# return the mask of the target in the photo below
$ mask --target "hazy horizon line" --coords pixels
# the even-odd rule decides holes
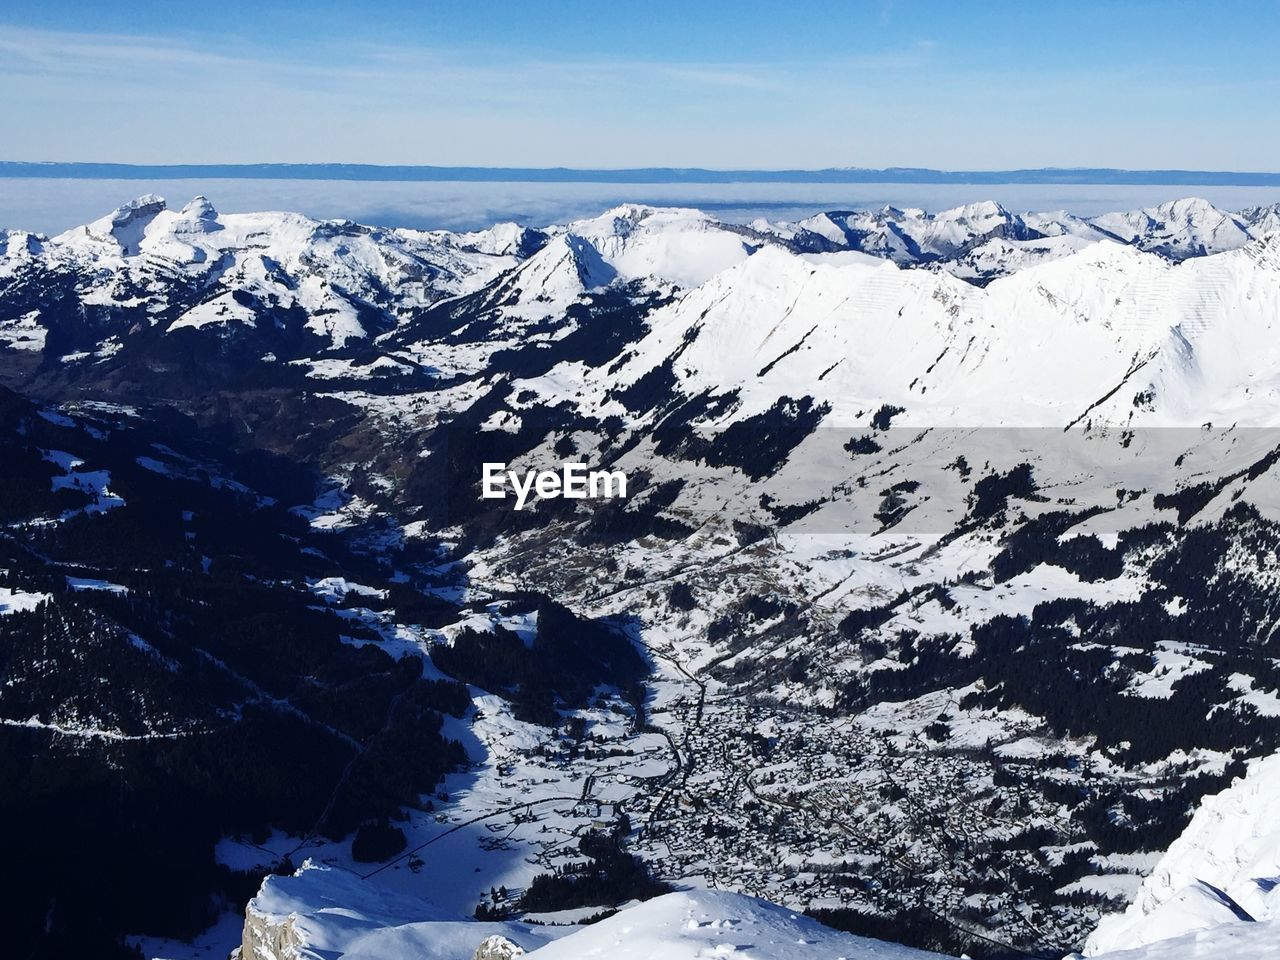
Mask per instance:
[[[46,179],[249,179],[441,182],[620,183],[697,183],[962,184],[1217,186],[1280,186],[1280,172],[1219,171],[1175,169],[1132,169],[1101,167],[1047,167],[998,170],[946,170],[924,167],[833,167],[810,169],[728,169],[697,167],[643,167],[609,168],[462,166],[399,164],[328,163],[144,164],[81,161],[0,161],[0,177]]]

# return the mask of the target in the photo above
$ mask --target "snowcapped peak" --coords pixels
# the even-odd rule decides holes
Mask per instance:
[[[530,231],[515,222],[500,222],[487,229],[458,235],[457,239],[464,246],[477,252],[493,256],[520,256],[529,254],[531,233],[540,240],[543,236],[534,231]]]
[[[601,237],[606,236],[626,236],[654,213],[653,208],[636,204],[623,204],[608,210],[597,217],[576,221],[568,225],[568,231],[583,236]]]
[[[592,238],[613,237],[626,237],[640,230],[651,231],[679,227],[686,228],[694,224],[716,226],[715,222],[701,211],[691,208],[655,207],[632,203],[626,203],[613,208],[596,217],[574,222],[568,225],[568,231],[578,235]]]
[[[848,229],[845,223],[847,217],[853,215],[849,213],[832,211],[818,214],[799,221],[794,228],[779,230],[775,227],[773,232],[778,235],[793,239],[798,231],[803,231],[823,238],[836,246],[847,246],[849,241]]]
[[[540,316],[548,316],[564,309],[586,291],[607,285],[617,277],[616,271],[600,255],[592,244],[578,234],[564,233],[553,238],[538,251],[527,259],[502,283],[502,295],[511,305],[520,305],[523,312],[532,309]]]
[[[709,220],[708,215],[698,209],[681,207],[656,207],[644,204],[624,203],[605,212],[599,219],[611,218],[616,221],[626,221],[637,223],[656,217],[682,219]]]
[[[1046,265],[1041,269],[1048,271],[1067,269],[1075,269],[1082,265],[1097,267],[1112,265],[1123,265],[1136,262],[1150,263],[1167,267],[1168,265],[1155,256],[1133,246],[1121,243],[1105,237],[1067,258]]]
[[[211,202],[204,195],[197,195],[180,210],[179,215],[182,219],[195,220],[216,220],[219,214]]]
[[[146,194],[122,205],[106,216],[90,225],[90,232],[100,235],[113,234],[140,223],[148,222],[157,215],[166,210],[166,201],[160,196],[153,194]]]
[[[650,216],[656,212],[656,208],[647,205],[635,203],[624,203],[606,211],[599,219],[608,219],[638,222]]]
[[[664,895],[629,908],[532,952],[530,959],[549,960],[607,956],[613,960],[646,960],[657,957],[667,960],[693,960],[700,957],[756,956],[782,960],[831,960],[860,957],[888,960],[929,960],[940,955],[839,932],[792,910],[744,895],[722,891],[695,890]]]
[[[1253,236],[1260,237],[1280,232],[1280,203],[1249,208],[1240,212],[1239,219],[1247,225]]]
[[[6,231],[0,233],[0,256],[19,257],[31,257],[42,252],[44,239],[41,235],[23,231]]]
[[[85,238],[118,246],[120,254],[127,256],[135,255],[149,225],[156,217],[166,211],[166,201],[156,194],[146,194],[124,204],[105,216],[85,226],[65,233],[56,238],[61,241],[72,241]]]
[[[1155,208],[1155,212],[1165,219],[1175,219],[1187,222],[1212,217],[1224,217],[1228,215],[1219,209],[1206,199],[1198,197],[1188,197],[1167,202]]]
[[[146,216],[152,216],[166,209],[166,202],[164,198],[154,194],[145,194],[120,206],[108,216],[112,223],[119,225],[124,225],[139,217]]]
[[[1190,197],[1169,202],[1156,208],[1157,217],[1167,223],[1181,225],[1189,229],[1203,228],[1219,232],[1226,230],[1246,237],[1245,227],[1230,214],[1218,208],[1204,198]]]
[[[1090,219],[1089,223],[1124,242],[1175,260],[1235,249],[1244,246],[1252,237],[1243,223],[1201,198],[1183,198],[1154,207],[1125,212],[1107,214]]]
[[[191,250],[173,247],[174,240],[180,244],[196,242],[194,238],[214,233],[223,229],[218,212],[206,197],[196,196],[175,214],[167,212],[153,219],[146,229],[146,236],[140,247],[162,255],[174,257],[184,262],[190,260]]]
[[[894,206],[890,204],[886,204],[877,211],[877,215],[882,218],[891,220],[914,219],[922,219],[926,217],[926,211],[921,208],[910,207],[900,208]]]
[[[717,273],[745,259],[753,251],[744,241],[741,230],[729,227],[694,209],[651,207],[626,203],[595,218],[569,224],[565,236],[574,238],[590,246],[615,275],[624,280],[648,278],[686,288],[697,287]],[[587,251],[579,247],[576,258],[582,262]]]
[[[995,201],[987,200],[968,204],[942,211],[936,214],[934,219],[941,221],[980,221],[996,219],[1006,220],[1010,218],[1010,214],[1002,205]]]

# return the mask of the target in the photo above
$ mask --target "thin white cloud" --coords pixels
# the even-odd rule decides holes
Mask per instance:
[[[45,82],[61,79],[157,80],[153,71],[165,69],[175,72],[178,83],[190,85],[252,77],[310,90],[319,81],[332,88],[355,82],[442,83],[469,91],[501,90],[514,95],[525,89],[590,87],[647,87],[656,82],[711,89],[776,90],[800,89],[821,73],[836,79],[852,72],[918,68],[924,55],[920,47],[849,56],[835,60],[786,64],[673,62],[656,59],[597,59],[556,60],[494,56],[482,61],[445,49],[362,43],[336,48],[323,45],[304,57],[226,39],[221,47],[180,38],[54,31],[0,25],[0,75]]]
[[[1240,155],[1272,156],[1280,147],[1274,120],[1279,81],[1253,75],[1234,80],[1185,69],[1171,79],[1148,62],[1020,64],[970,45],[960,57],[928,37],[811,60],[690,62],[655,57],[554,59],[478,45],[462,50],[409,44],[319,41],[280,49],[254,37],[152,36],[43,30],[0,25],[0,127],[7,133],[3,159],[65,159],[140,162],[332,161],[461,165],[798,167],[921,165],[973,169],[1052,165],[1180,166],[1206,168],[1257,168]],[[1245,149],[1237,130],[1245,113],[1256,118]],[[1179,134],[1194,122],[1196,138]]]

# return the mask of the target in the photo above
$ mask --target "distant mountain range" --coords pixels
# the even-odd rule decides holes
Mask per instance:
[[[1189,170],[1131,170],[1112,168],[1042,168],[983,171],[953,171],[911,167],[866,168],[860,167],[773,170],[654,167],[612,169],[348,164],[334,163],[166,164],[0,161],[0,178],[128,179],[132,180],[201,178],[439,182],[444,181],[498,182],[625,183],[812,183],[839,184],[880,183],[921,184],[1072,184],[1200,186],[1280,186],[1280,172],[1207,171]]]

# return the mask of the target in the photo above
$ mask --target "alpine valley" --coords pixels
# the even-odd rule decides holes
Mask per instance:
[[[1088,219],[977,203],[951,210],[830,211],[796,222],[725,223],[693,210],[624,206],[570,225],[427,233],[275,213],[222,215],[202,196],[176,210],[148,195],[65,235],[0,232],[0,808],[6,827],[5,954],[17,957],[433,958],[861,958],[1117,956],[1132,960],[1280,957],[1280,757],[1280,205],[1226,213],[1196,198]],[[626,474],[626,498],[508,502],[480,497],[484,463],[537,472],[572,462]]]

